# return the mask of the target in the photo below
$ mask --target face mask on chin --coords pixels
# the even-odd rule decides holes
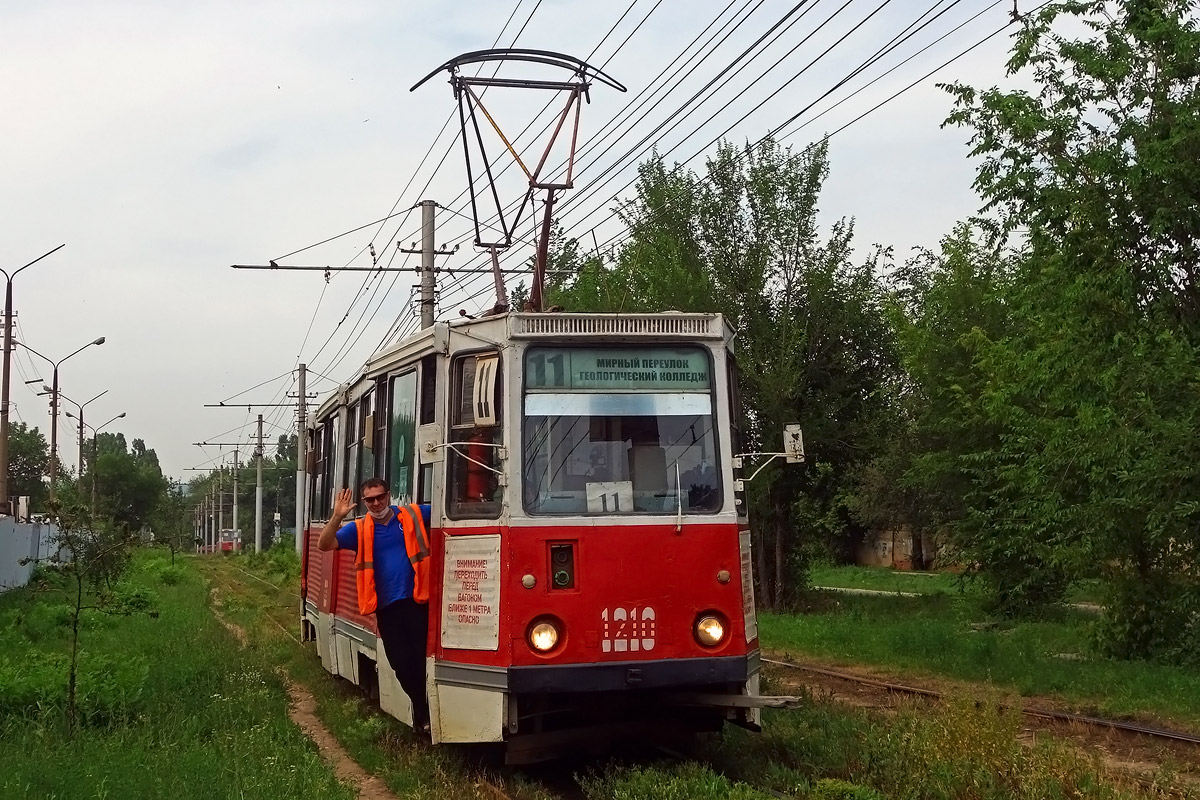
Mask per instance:
[[[392,516],[392,510],[390,506],[384,506],[382,510],[377,512],[373,510],[368,509],[368,512],[375,522],[385,522]]]

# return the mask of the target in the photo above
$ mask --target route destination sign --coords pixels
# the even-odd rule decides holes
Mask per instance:
[[[711,385],[710,362],[707,352],[697,347],[664,348],[548,348],[530,348],[525,357],[525,385],[528,390],[608,390],[639,391],[708,391]]]

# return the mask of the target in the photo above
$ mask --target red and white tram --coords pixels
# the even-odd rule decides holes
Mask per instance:
[[[730,330],[719,314],[654,314],[519,313],[437,324],[373,356],[360,375],[323,402],[309,423],[308,527],[303,553],[303,626],[328,671],[377,691],[383,711],[410,722],[411,709],[376,639],[373,618],[358,614],[353,552],[319,552],[316,543],[337,491],[377,474],[389,481],[394,503],[430,503],[434,585],[431,593],[427,681],[434,742],[504,742],[510,762],[538,759],[589,740],[653,733],[718,729],[727,720],[756,729],[759,662],[748,525],[742,500],[735,494],[735,383]]]

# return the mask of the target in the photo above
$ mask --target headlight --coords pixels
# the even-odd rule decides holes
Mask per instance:
[[[715,647],[724,640],[726,633],[726,623],[719,617],[712,614],[705,614],[698,619],[695,625],[695,637],[700,644],[707,647]]]
[[[559,630],[553,622],[543,621],[532,626],[528,633],[528,640],[531,647],[536,651],[545,653],[554,649],[559,640]]]

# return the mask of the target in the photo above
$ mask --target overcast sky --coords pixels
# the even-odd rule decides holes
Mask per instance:
[[[467,184],[461,146],[455,144],[454,100],[443,73],[411,94],[408,88],[445,61],[469,50],[509,46],[554,50],[589,60],[629,88],[625,95],[598,84],[582,113],[576,192],[567,194],[561,222],[586,245],[621,235],[610,213],[614,197],[628,197],[637,144],[796,6],[792,0],[615,0],[461,0],[457,2],[225,2],[0,0],[0,266],[9,273],[62,243],[66,247],[22,272],[13,282],[17,338],[55,361],[102,335],[107,343],[75,354],[59,369],[62,393],[78,404],[108,390],[84,409],[93,426],[127,413],[104,429],[146,440],[170,476],[187,480],[232,454],[230,446],[195,447],[194,442],[248,442],[261,411],[269,440],[294,424],[294,410],[259,406],[295,401],[293,370],[299,361],[338,381],[349,379],[391,332],[413,329],[412,274],[321,273],[232,271],[231,264],[370,265],[369,245],[390,266],[416,266],[420,259],[395,253],[418,238],[419,211],[309,249],[310,245],[431,199],[440,202],[438,241],[462,246],[442,267],[476,265],[462,193]],[[733,69],[647,142],[701,172],[706,144],[726,130],[733,141],[756,140],[818,98],[933,6],[941,17],[797,120],[802,123],[981,11],[981,16],[873,85],[783,141],[799,146],[835,130],[1008,22],[1009,0],[811,0],[777,29],[778,38],[735,76]],[[854,216],[857,245],[888,244],[902,257],[917,246],[931,246],[977,207],[963,130],[939,128],[951,105],[935,80],[959,80],[983,87],[1003,82],[1008,39],[1002,34],[831,139],[831,172],[821,203],[823,220]],[[18,348],[13,352],[12,418],[49,431],[48,402],[29,381],[51,379],[51,366]],[[442,276],[439,318],[491,306],[490,277]],[[508,133],[539,119],[517,146],[528,155],[545,100],[498,92],[486,99]],[[669,75],[727,22],[685,80],[656,77],[683,53]],[[59,417],[60,453],[69,467],[76,465],[76,422]],[[625,105],[665,86],[675,87],[630,113]],[[520,243],[510,252],[513,266],[532,252]],[[528,77],[529,71],[509,65],[502,75]],[[226,400],[253,408],[204,408]],[[320,380],[314,387],[323,397],[334,383]]]

